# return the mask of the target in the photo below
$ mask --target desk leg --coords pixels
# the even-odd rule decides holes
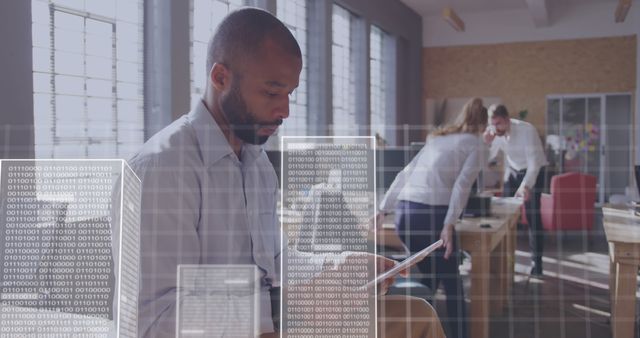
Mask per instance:
[[[489,308],[490,288],[489,284],[490,276],[490,254],[485,243],[485,247],[477,251],[471,253],[472,264],[471,279],[471,292],[470,296],[471,304],[470,309],[471,337],[476,338],[487,338],[489,335]]]
[[[616,277],[616,264],[614,260],[614,251],[613,244],[609,242],[609,251],[610,265],[609,280],[610,302],[610,309],[611,315],[610,320],[611,324],[611,328],[613,331],[613,320],[615,317],[615,309]]]
[[[505,250],[506,248],[507,262],[506,260],[507,268],[507,277],[506,294],[508,298],[505,300],[510,300],[511,298],[513,287],[515,272],[515,263],[516,259],[515,255],[517,238],[517,222],[520,217],[519,211],[517,217],[510,219],[507,229],[507,236],[505,240],[507,244]]]
[[[490,265],[491,275],[492,276],[490,285],[491,293],[491,297],[490,301],[491,307],[491,314],[502,315],[506,302],[507,274],[507,266],[506,262],[507,260],[505,246],[506,248],[506,238],[498,244],[491,254],[491,261]]]
[[[615,264],[615,284],[614,303],[612,307],[612,325],[613,337],[620,338],[633,338],[634,336],[636,290],[637,265],[627,264],[619,262]]]

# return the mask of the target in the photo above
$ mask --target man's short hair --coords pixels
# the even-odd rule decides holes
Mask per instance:
[[[257,55],[265,40],[269,38],[286,51],[301,58],[301,50],[296,40],[289,29],[278,19],[268,12],[261,9],[248,7],[237,10],[232,12],[224,18],[209,41],[206,67],[207,75],[215,63],[221,63],[229,67],[233,67],[251,57]]]
[[[497,117],[501,117],[507,119],[509,118],[509,114],[507,109],[504,105],[500,104],[501,105],[496,105],[494,104],[489,107],[488,111],[490,118]]]

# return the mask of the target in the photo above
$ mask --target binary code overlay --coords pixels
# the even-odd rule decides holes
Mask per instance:
[[[327,337],[332,336],[375,337],[375,292],[361,287],[375,277],[375,266],[365,253],[375,253],[375,243],[370,239],[371,221],[374,216],[374,189],[373,138],[293,138],[285,137],[282,146],[283,210],[283,215],[296,215],[295,221],[289,221],[283,216],[285,254],[283,258],[283,331],[290,337]],[[308,255],[325,255],[329,257],[342,257],[333,265],[325,263],[321,272],[308,263]]]

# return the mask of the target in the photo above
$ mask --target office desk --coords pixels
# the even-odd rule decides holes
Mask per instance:
[[[492,217],[465,218],[456,225],[456,232],[461,249],[468,251],[471,256],[471,291],[469,296],[471,303],[469,314],[471,337],[476,338],[485,338],[489,336],[489,317],[490,313],[500,314],[508,301],[512,286],[514,273],[516,238],[516,230],[521,208],[521,201],[514,198],[492,198]],[[387,217],[377,236],[379,245],[392,248],[398,251],[402,250],[402,244],[395,231],[392,217]],[[491,228],[481,228],[480,224],[490,224]]]
[[[603,221],[606,238],[609,243],[610,265],[610,283],[611,319],[612,336],[618,338],[634,337],[634,329],[636,310],[637,272],[640,265],[640,216],[632,215],[628,208],[607,206],[603,208]]]
[[[489,321],[490,313],[501,314],[510,296],[513,281],[515,257],[516,231],[517,223],[520,216],[521,201],[513,198],[493,198],[491,208],[493,215],[489,217],[465,218],[456,225],[456,230],[461,249],[468,251],[471,256],[471,288],[469,297],[471,302],[469,317],[471,338],[485,338],[489,336]],[[481,228],[480,224],[490,224],[491,228]]]

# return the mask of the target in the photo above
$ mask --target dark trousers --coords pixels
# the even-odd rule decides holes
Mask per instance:
[[[446,297],[447,317],[440,316],[441,321],[449,328],[449,336],[464,338],[468,337],[466,306],[462,283],[458,268],[460,260],[460,254],[455,245],[456,241],[454,236],[454,251],[448,259],[444,259],[444,249],[438,250],[417,264],[417,266],[421,273],[421,282],[435,292],[441,282],[443,285]],[[399,201],[396,210],[395,222],[398,234],[411,253],[418,252],[439,239],[443,228],[448,206],[433,206],[407,201]]]
[[[541,167],[534,186],[530,192],[529,200],[525,202],[526,217],[529,229],[529,244],[533,262],[541,267],[543,250],[544,234],[542,226],[540,210],[540,200],[544,184],[544,176],[545,168]],[[508,180],[504,185],[504,196],[509,197],[514,196],[522,181],[526,173],[526,170],[516,171],[510,168],[506,169],[511,171]]]

